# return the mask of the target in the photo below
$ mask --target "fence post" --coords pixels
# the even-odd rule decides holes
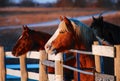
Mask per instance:
[[[100,56],[96,55],[95,56],[95,61],[96,71],[100,73],[101,73],[101,65],[100,60]],[[98,41],[97,43],[95,40],[94,45],[98,45]]]
[[[26,54],[22,54],[24,55],[20,56],[20,64],[21,76],[21,81],[27,81],[28,79],[28,74],[26,64]]]
[[[116,81],[120,81],[120,45],[115,45],[116,49],[116,56],[114,60],[115,64],[114,62],[115,71]]]
[[[5,58],[4,47],[0,46],[0,81],[6,81],[6,75],[5,62]]]
[[[47,60],[47,52],[46,54],[45,50],[40,50],[40,54],[39,67],[39,81],[48,81],[48,76],[46,71],[46,67],[43,63],[42,65],[42,61]]]
[[[55,60],[55,81],[63,81],[63,54],[62,53],[58,53],[57,55],[56,53]]]

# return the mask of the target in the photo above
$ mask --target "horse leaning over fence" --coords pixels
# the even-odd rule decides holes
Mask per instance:
[[[86,51],[90,51],[94,40],[96,40],[96,37],[95,37],[93,32],[89,27],[77,20],[73,19],[69,19],[65,17],[64,18],[60,17],[61,21],[58,27],[58,28],[54,34],[48,41],[45,45],[45,49],[48,54],[54,54],[52,53],[57,54],[59,52],[68,52],[68,50],[73,49],[83,50]],[[93,56],[80,54],[80,59],[79,57],[80,63],[80,67],[82,70],[89,71],[94,71],[95,63],[94,65],[94,60]],[[93,75],[80,74],[80,81],[94,81],[95,79]],[[77,76],[77,72],[74,72],[74,80],[76,81],[78,80]],[[73,65],[73,67],[76,67],[77,65],[76,60]],[[76,56],[75,53],[74,56]]]
[[[120,26],[115,25],[111,23],[107,22],[103,20],[103,16],[100,15],[98,18],[95,18],[93,15],[93,22],[92,22],[90,27],[92,28],[96,35],[103,39],[103,40],[108,41],[111,45],[115,45],[120,44]]]
[[[21,36],[20,37],[17,41],[14,47],[13,46],[12,54],[15,56],[22,56],[20,55],[25,54],[29,51],[34,51],[45,50],[44,47],[45,43],[48,41],[51,36],[50,34],[44,32],[32,30],[27,27],[28,26],[23,26],[23,31]],[[73,77],[70,75],[73,75],[70,73],[73,73],[69,70],[64,69],[66,70],[64,71],[65,73],[65,77],[66,75],[65,79],[68,81],[71,81],[69,80]],[[73,59],[70,59],[70,60],[63,62],[66,64],[71,65],[71,64],[73,61]],[[54,69],[50,67],[48,67],[48,73],[54,73]],[[67,56],[69,57],[73,56],[69,53],[71,55]],[[69,77],[71,76],[71,78]]]
[[[96,36],[104,40],[102,41],[104,42],[105,41],[109,42],[108,43],[107,45],[113,45],[120,44],[120,26],[115,25],[111,23],[107,22],[103,20],[103,15],[102,17],[100,13],[100,16],[97,18],[96,19],[93,15],[92,19],[93,17],[93,20],[90,27],[91,27],[94,32]],[[114,66],[113,68],[114,64],[114,59],[110,58],[103,57],[105,58],[103,58],[104,64],[104,70],[103,68],[104,72],[104,73],[108,74],[112,74],[113,76],[114,72]],[[105,43],[101,43],[103,44]],[[111,68],[108,68],[109,67]]]

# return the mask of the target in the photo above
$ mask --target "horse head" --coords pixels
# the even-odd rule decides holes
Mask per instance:
[[[59,25],[58,28],[54,34],[48,41],[45,46],[46,52],[51,54],[53,53],[57,54],[55,53],[62,52],[68,52],[69,49],[75,49],[73,48],[79,49],[77,48],[84,49],[85,46],[80,45],[85,43],[82,42],[84,41],[81,35],[80,29],[76,23],[80,22],[77,20],[67,19],[69,18],[65,17],[62,18],[59,19],[62,20]]]
[[[96,35],[102,38],[103,38],[102,31],[103,33],[103,24],[104,20],[103,22],[103,16],[98,16],[100,17],[96,18],[93,16],[92,15],[93,22],[92,20],[91,26],[90,26]]]
[[[32,45],[32,40],[30,34],[31,30],[26,26],[23,26],[23,30],[22,34],[17,41],[12,51],[12,54],[15,56],[19,56],[26,53],[27,52],[31,49]]]

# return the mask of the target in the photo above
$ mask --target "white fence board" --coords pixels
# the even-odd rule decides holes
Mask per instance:
[[[110,46],[106,46],[98,45],[92,45],[92,50],[93,54],[101,56],[112,57],[113,57],[115,56],[114,49],[115,51],[114,47]]]
[[[7,69],[6,70],[6,74],[12,75],[15,76],[21,77],[21,71],[19,70]],[[37,73],[32,72],[28,72],[28,78],[30,79],[39,80],[39,74]],[[53,74],[48,74],[48,77],[49,81],[54,81],[55,79],[55,75]]]
[[[95,73],[95,81],[115,81],[115,76],[111,75],[103,74]]]
[[[27,58],[38,59],[39,59],[40,53],[40,52],[33,51],[29,51],[27,54]],[[15,58],[20,58],[18,57],[13,56],[11,51],[9,52],[9,51],[4,53],[7,55],[5,56]]]
[[[6,74],[12,75],[15,76],[21,77],[21,74],[20,70],[16,70],[10,69],[7,68],[6,70]]]

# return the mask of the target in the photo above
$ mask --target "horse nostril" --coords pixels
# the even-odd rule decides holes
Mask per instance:
[[[47,45],[46,47],[49,51],[50,50],[52,46],[51,45]]]
[[[48,49],[48,46],[45,47]]]

